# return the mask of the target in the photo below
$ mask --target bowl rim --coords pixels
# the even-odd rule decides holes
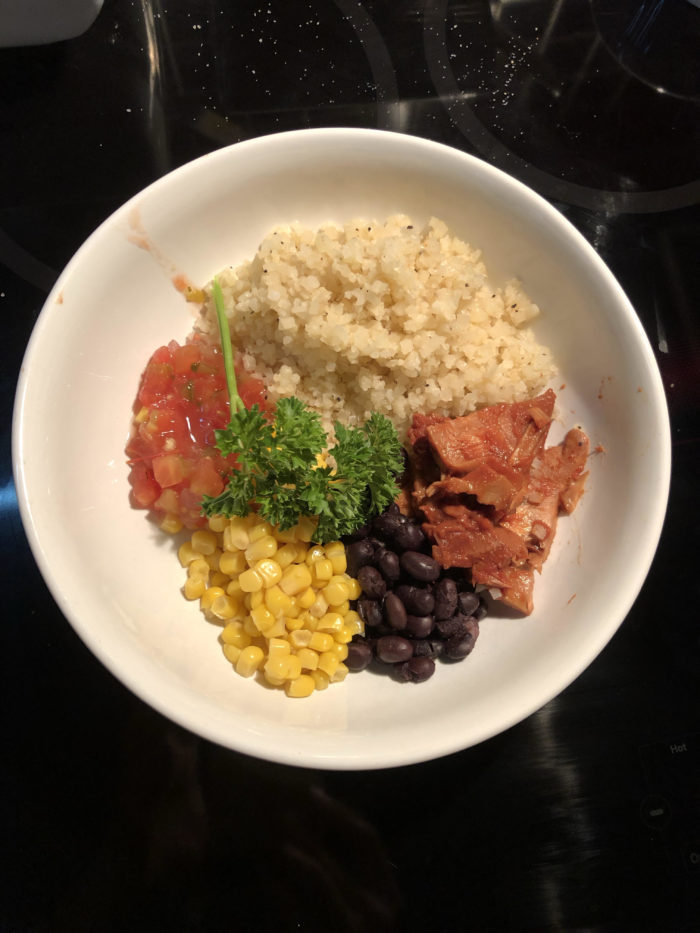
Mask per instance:
[[[592,663],[621,625],[636,600],[648,574],[660,540],[668,503],[671,475],[670,421],[662,379],[648,338],[637,313],[613,273],[585,237],[555,206],[521,181],[478,157],[440,142],[395,131],[337,126],[286,131],[247,139],[206,153],[177,167],[144,187],[104,219],[75,251],[51,289],[34,324],[21,365],[15,396],[12,423],[12,464],[20,514],[31,551],[48,588],[61,613],[97,659],[135,695],[174,722],[215,743],[261,759],[294,766],[338,770],[366,770],[405,766],[462,751],[510,728],[544,706],[570,684]],[[565,683],[558,683],[509,716],[502,717],[498,728],[479,731],[466,743],[459,737],[430,742],[419,751],[409,747],[375,750],[368,756],[329,757],[296,749],[269,748],[264,736],[237,736],[236,742],[181,708],[175,712],[150,685],[137,680],[124,666],[114,661],[89,625],[75,610],[52,569],[51,559],[34,518],[29,487],[23,463],[25,456],[24,431],[25,401],[33,374],[32,358],[41,346],[43,332],[56,307],[58,296],[102,232],[123,218],[148,195],[178,183],[205,163],[212,164],[229,159],[233,153],[284,145],[302,140],[308,143],[331,141],[340,144],[364,139],[375,145],[387,140],[423,151],[426,155],[441,153],[519,193],[578,245],[605,284],[635,334],[650,385],[651,415],[658,430],[656,434],[658,471],[655,494],[651,496],[644,547],[638,555],[632,580],[628,581],[622,614],[601,630],[590,650],[568,669]]]

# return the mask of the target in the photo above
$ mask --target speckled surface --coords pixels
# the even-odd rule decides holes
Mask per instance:
[[[691,931],[700,917],[700,646],[697,567],[700,350],[698,243],[700,239],[700,10],[683,0],[638,4],[623,0],[580,0],[505,2],[311,0],[307,2],[109,0],[83,36],[50,46],[0,49],[0,312],[3,330],[1,523],[4,590],[9,596],[2,631],[4,863],[0,893],[1,930],[336,930]],[[323,773],[261,763],[208,744],[174,726],[134,698],[95,661],[60,614],[39,576],[21,527],[12,480],[9,429],[14,386],[32,325],[58,272],[93,229],[128,197],[170,170],[222,145],[280,130],[333,125],[380,127],[436,139],[477,155],[520,178],[555,204],[593,244],[625,288],[649,335],[666,385],[672,424],[674,471],[666,529],[646,585],[619,633],[592,666],[558,698],[509,732],[448,759],[383,773]]]

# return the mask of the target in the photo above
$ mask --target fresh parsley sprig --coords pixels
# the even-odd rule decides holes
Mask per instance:
[[[231,472],[226,489],[217,497],[204,496],[202,505],[205,515],[245,516],[255,507],[264,518],[284,530],[296,525],[301,515],[318,517],[315,539],[323,543],[350,533],[393,502],[399,491],[395,478],[403,471],[401,447],[394,425],[384,416],[375,412],[362,427],[348,428],[337,422],[334,426],[336,441],[327,454],[334,467],[319,459],[329,443],[318,414],[307,407],[296,397],[279,398],[272,420],[255,405],[246,410],[237,390],[229,332],[220,285],[215,278],[212,289],[223,349],[231,415],[226,429],[216,431],[217,445],[224,455],[236,454],[237,468]]]

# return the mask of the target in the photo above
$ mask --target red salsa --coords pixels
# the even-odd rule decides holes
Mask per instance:
[[[227,427],[229,417],[229,402],[221,349],[193,336],[183,346],[173,341],[153,353],[142,376],[134,412],[132,435],[126,448],[130,470],[131,497],[133,506],[176,517],[188,528],[202,527],[206,521],[201,512],[202,495],[217,495],[223,491],[228,473],[235,467],[235,457],[223,457],[216,446],[215,429]],[[247,408],[256,402],[264,409],[266,404],[264,385],[258,378],[251,375],[236,361],[238,391]]]

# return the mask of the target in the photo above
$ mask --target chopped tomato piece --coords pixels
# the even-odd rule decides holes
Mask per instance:
[[[183,481],[192,470],[191,466],[181,455],[165,454],[153,459],[153,471],[156,482],[163,488],[175,486]]]
[[[222,351],[196,336],[181,345],[174,341],[154,351],[143,373],[134,410],[132,436],[126,449],[130,465],[131,500],[135,507],[151,509],[158,514],[176,514],[187,528],[197,528],[206,523],[201,511],[202,495],[217,495],[223,491],[228,473],[236,467],[235,456],[223,457],[216,445],[216,430],[227,426],[229,419],[229,405]],[[235,365],[239,393],[247,408],[257,403],[264,411],[267,407],[264,384],[246,371],[238,358]]]

